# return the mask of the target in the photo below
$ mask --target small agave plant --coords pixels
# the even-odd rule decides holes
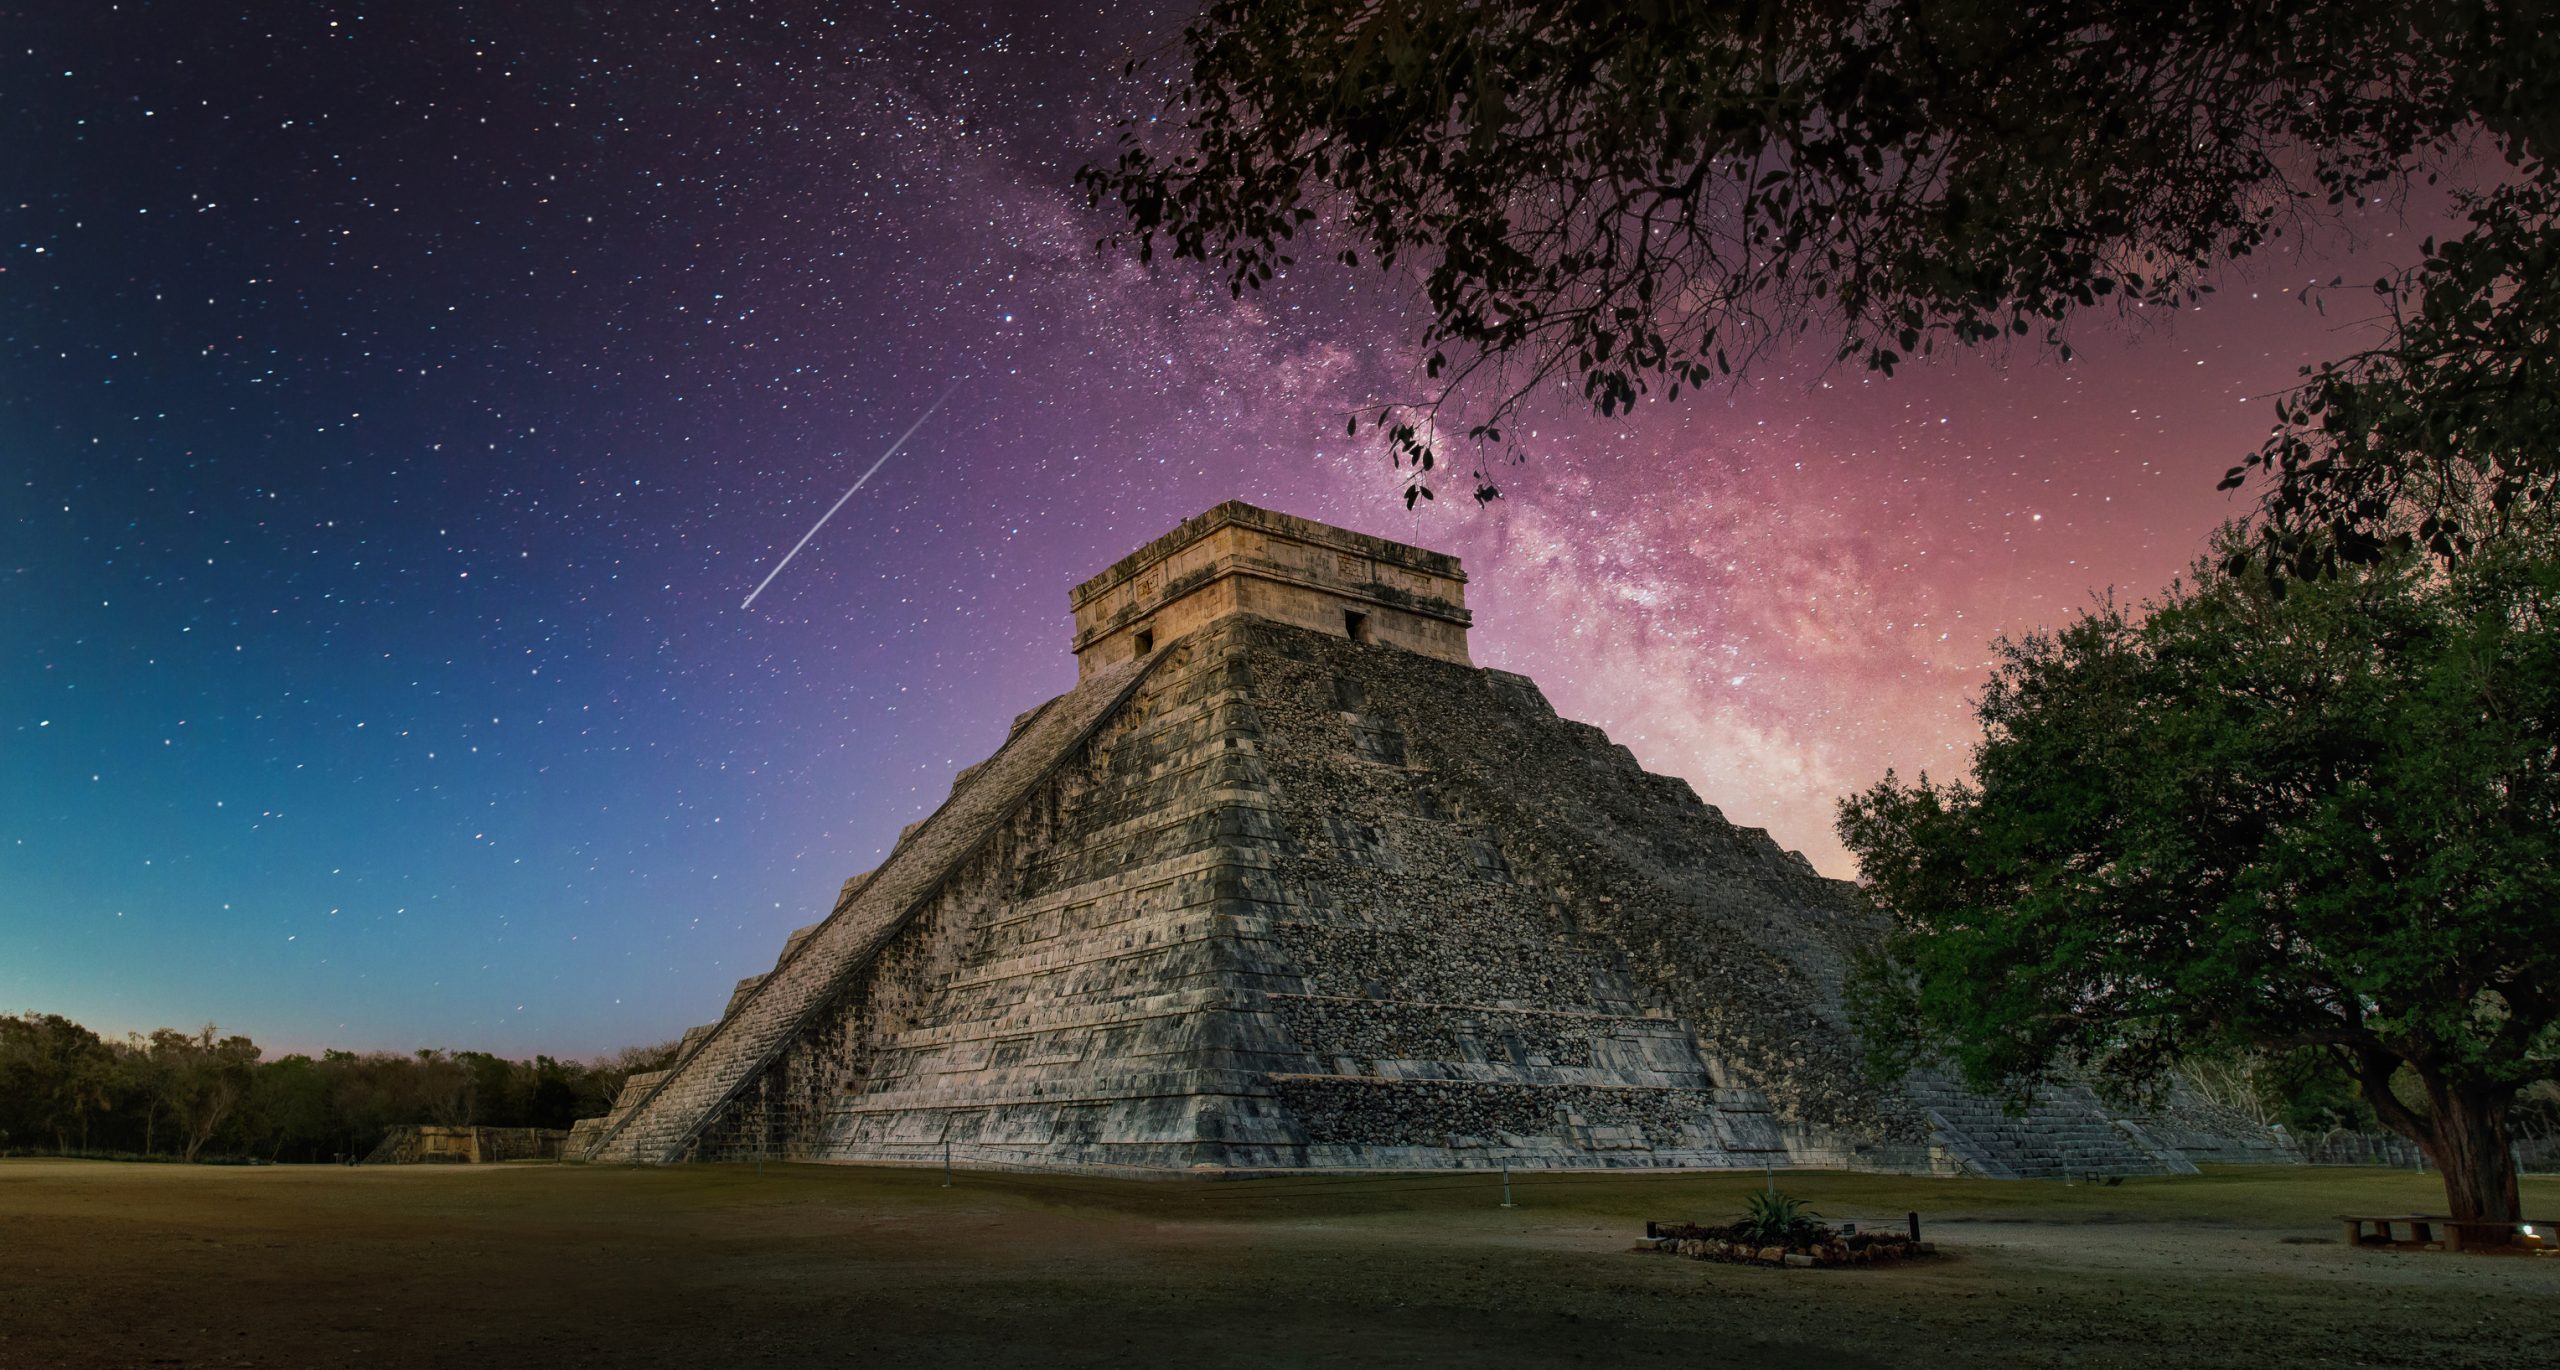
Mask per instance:
[[[1815,1220],[1815,1213],[1796,1197],[1775,1191],[1751,1195],[1745,1217],[1730,1228],[1736,1238],[1764,1245],[1794,1246],[1809,1243],[1829,1235],[1829,1228]]]

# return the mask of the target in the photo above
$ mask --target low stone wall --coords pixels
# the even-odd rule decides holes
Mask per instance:
[[[466,1164],[524,1160],[561,1160],[568,1131],[549,1129],[405,1125],[392,1127],[365,1160],[365,1164]]]
[[[1887,1265],[1936,1255],[1935,1244],[1895,1232],[1828,1233],[1813,1239],[1785,1245],[1765,1244],[1747,1235],[1737,1236],[1730,1228],[1658,1223],[1646,1244],[1653,1249],[1690,1259],[1780,1267],[1807,1268]]]

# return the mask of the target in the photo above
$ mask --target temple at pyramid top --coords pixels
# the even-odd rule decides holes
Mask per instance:
[[[1218,619],[1244,613],[1362,642],[1394,646],[1446,661],[1469,664],[1464,573],[1455,557],[1230,500],[1186,521],[1073,589],[1070,596],[1080,677],[1145,655]]]

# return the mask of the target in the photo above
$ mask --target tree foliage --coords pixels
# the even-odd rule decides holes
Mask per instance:
[[[211,1155],[316,1161],[365,1155],[391,1126],[418,1123],[559,1128],[605,1111],[631,1072],[663,1065],[672,1047],[633,1048],[593,1062],[516,1061],[476,1052],[290,1054],[269,1061],[251,1039],[207,1026],[191,1033],[165,1029],[111,1041],[61,1015],[30,1013],[0,1019],[0,1150],[173,1155],[187,1161]]]
[[[2506,1147],[2506,1112],[2520,1088],[2560,1070],[2560,568],[2547,538],[2483,542],[2454,566],[2405,552],[2279,593],[2263,578],[2210,559],[2140,616],[2104,603],[2058,631],[2004,643],[1978,710],[1985,731],[1968,783],[1884,782],[1842,804],[1840,832],[1895,931],[1868,975],[1867,1029],[1890,1061],[1942,1054],[1978,1087],[2015,1091],[2064,1070],[2139,1089],[2184,1059],[2238,1049],[2323,1053],[2351,1078],[2381,1122],[2418,1142],[2445,1172],[2456,1216],[2513,1217],[2517,1193]],[[2404,1071],[2417,1100],[2394,1091]]]
[[[2543,0],[2184,0],[1820,0],[1799,4],[1682,0],[1629,5],[1550,0],[1218,0],[1191,22],[1164,63],[1164,108],[1124,120],[1116,153],[1077,176],[1093,199],[1116,201],[1125,228],[1104,241],[1214,264],[1237,293],[1263,286],[1310,250],[1418,279],[1431,394],[1376,416],[1412,475],[1406,499],[1429,494],[1440,409],[1463,393],[1470,437],[1507,447],[1504,425],[1532,391],[1565,378],[1604,416],[1732,376],[1761,352],[1813,330],[1837,339],[1840,357],[1883,372],[1940,346],[2014,339],[2067,352],[2066,324],[2087,310],[2191,303],[2216,265],[2257,252],[2287,228],[2497,150],[2516,189],[2468,200],[2473,230],[2387,290],[2448,291],[2437,318],[2306,382],[2304,410],[2247,468],[2272,474],[2281,532],[2338,522],[2369,531],[2368,504],[2428,494],[2427,463],[2469,464],[2511,493],[2547,497],[2555,448],[2457,427],[2413,434],[2358,406],[2421,373],[2542,375],[2554,349],[2550,290],[2505,290],[2552,241],[2550,152],[2560,120],[2560,26]],[[2499,395],[2474,389],[2494,429]],[[2364,540],[2322,543],[2369,556]]]
[[[2517,520],[2541,517],[2560,500],[2560,364],[2560,185],[2547,179],[2504,185],[2467,200],[2471,227],[2454,241],[2425,243],[2421,265],[2370,287],[2392,322],[2384,345],[2310,370],[2305,385],[2278,404],[2278,427],[2265,446],[2225,476],[2224,488],[2241,487],[2254,472],[2272,473],[2268,513],[2252,555],[2276,570],[2307,578],[2414,544],[2443,559],[2458,559]]]
[[[0,1021],[0,1100],[8,1104],[10,1115],[0,1128],[12,1127],[26,1137],[48,1139],[55,1150],[69,1150],[84,1140],[90,1118],[110,1105],[110,1089],[118,1082],[114,1058],[95,1033],[60,1015],[32,1013]]]
[[[249,1095],[260,1051],[250,1039],[237,1035],[222,1037],[210,1022],[193,1034],[163,1028],[148,1037],[148,1082],[153,1107],[165,1112],[178,1126],[182,1160],[193,1162]]]

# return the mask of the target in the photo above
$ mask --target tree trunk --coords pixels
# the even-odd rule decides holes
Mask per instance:
[[[2522,1217],[2519,1185],[2507,1122],[2514,1089],[2449,1081],[2421,1064],[2410,1063],[2428,1100],[2427,1114],[2419,1116],[2400,1101],[2389,1085],[2399,1061],[2380,1052],[2367,1052],[2357,1064],[2356,1073],[2367,1100],[2385,1125],[2411,1139],[2441,1174],[2450,1214],[2465,1246],[2504,1245],[2514,1240],[2514,1223]]]
[[[204,1116],[189,1120],[189,1128],[184,1147],[184,1160],[191,1165],[218,1130],[227,1113],[228,1109],[208,1104]]]
[[[2458,1222],[2477,1220],[2494,1224],[2512,1223],[2521,1217],[2520,1193],[2506,1120],[2510,1091],[2449,1086],[2427,1081],[2433,1144],[2422,1143],[2443,1173],[2450,1213]],[[2513,1234],[2483,1229],[2476,1238],[2466,1233],[2466,1244],[2504,1244]]]

